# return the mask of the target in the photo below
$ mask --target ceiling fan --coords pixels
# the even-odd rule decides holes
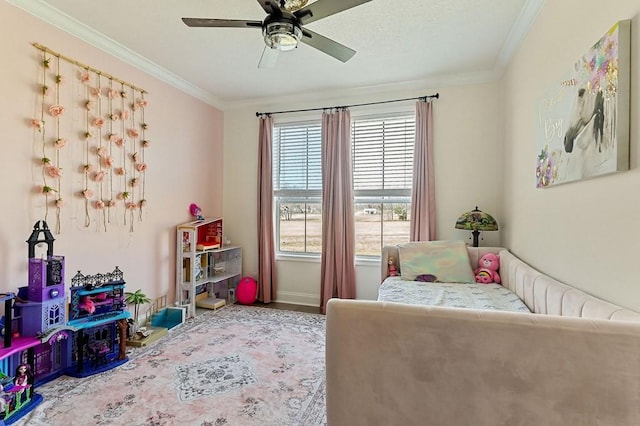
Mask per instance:
[[[304,25],[363,4],[372,0],[318,0],[306,7],[308,0],[256,0],[267,14],[264,21],[198,18],[181,18],[188,27],[218,27],[261,28],[266,45],[259,63],[259,68],[266,68],[274,66],[279,52],[295,49],[300,41],[329,55],[343,62],[349,61],[356,52],[352,49],[326,37],[305,28]]]

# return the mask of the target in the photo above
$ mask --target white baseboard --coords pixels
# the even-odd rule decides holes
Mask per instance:
[[[277,298],[274,302],[316,307],[320,306],[320,298],[317,294],[312,294],[292,292],[288,292],[278,291]]]

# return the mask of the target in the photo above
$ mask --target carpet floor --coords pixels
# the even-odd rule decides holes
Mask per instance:
[[[81,379],[64,376],[36,389],[45,399],[36,409],[14,424],[39,426],[108,425],[192,425],[196,426],[223,425],[235,426],[268,425],[280,426],[325,425],[325,316],[316,314],[237,305],[230,305],[216,311],[207,311],[170,332],[168,336],[145,348],[134,349],[126,364],[104,373]]]

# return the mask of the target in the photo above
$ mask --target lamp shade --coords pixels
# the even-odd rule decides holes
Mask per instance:
[[[457,220],[455,226],[456,229],[468,230],[472,231],[473,237],[473,246],[478,247],[478,236],[480,231],[498,231],[498,223],[491,215],[480,210],[476,207],[474,210],[461,214]]]

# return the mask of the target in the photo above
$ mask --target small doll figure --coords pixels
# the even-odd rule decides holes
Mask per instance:
[[[201,209],[200,208],[197,204],[193,203],[190,206],[190,212],[193,217],[197,219],[195,220],[204,220]]]
[[[13,387],[6,392],[17,393],[24,390],[31,388],[34,382],[34,377],[30,367],[28,364],[21,364],[16,368],[16,372],[13,381]]]
[[[396,267],[395,264],[395,260],[393,256],[389,256],[388,261],[388,275],[391,276],[398,276],[398,272]]]

